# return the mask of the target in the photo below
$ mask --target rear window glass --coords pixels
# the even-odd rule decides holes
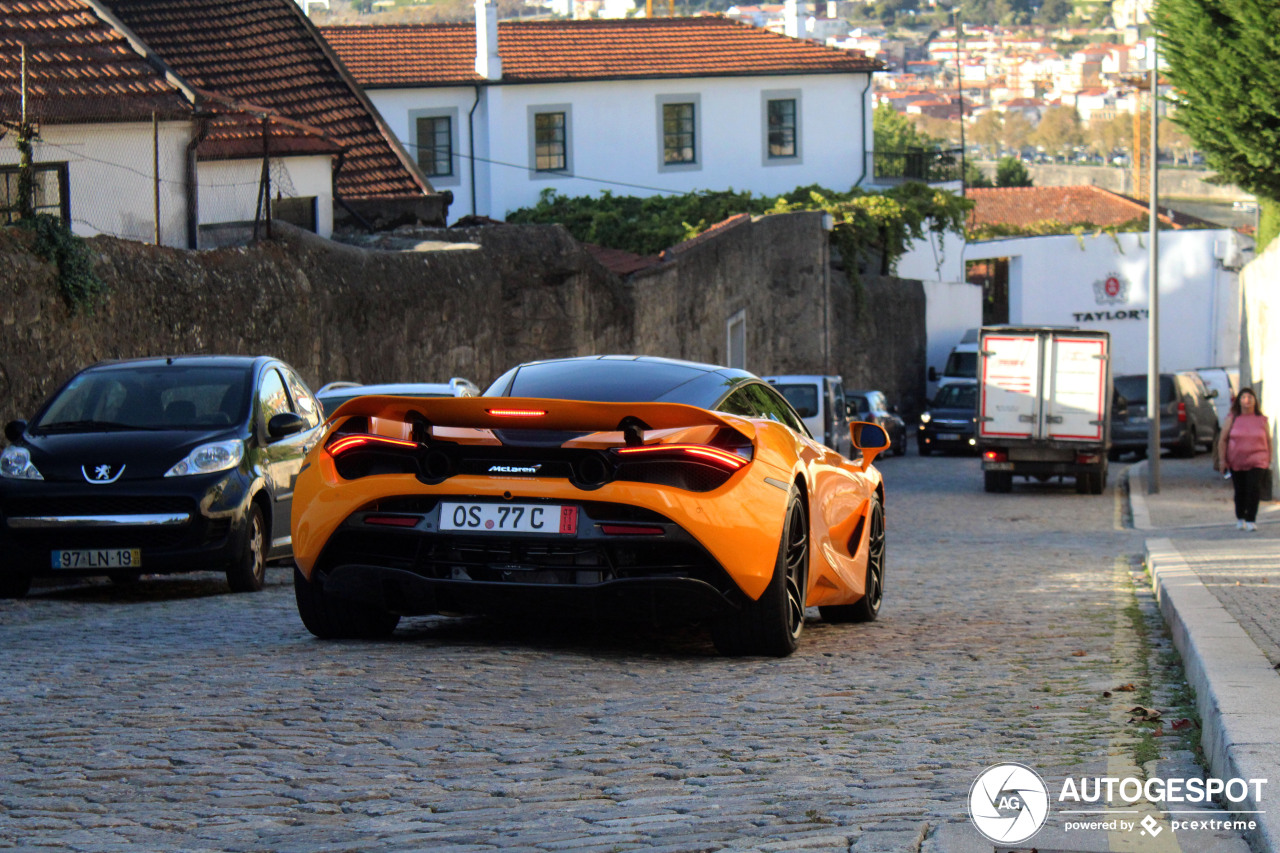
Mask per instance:
[[[504,392],[504,396],[612,402],[654,401],[682,385],[705,375],[706,371],[677,364],[624,360],[595,359],[583,361],[566,361],[524,365],[516,373],[512,385]]]
[[[779,384],[772,385],[791,405],[801,417],[812,417],[818,414],[818,390],[816,385],[810,384]]]
[[[87,371],[74,378],[51,403],[34,427],[39,430],[65,429],[77,426],[158,429],[206,429],[232,425],[247,420],[249,397],[249,378],[246,368],[159,366],[152,368],[124,368]]]
[[[1129,403],[1145,405],[1147,401],[1147,375],[1142,375],[1117,377],[1114,381],[1114,390]],[[1174,400],[1174,384],[1171,376],[1161,376],[1160,385],[1161,403],[1166,404]]]

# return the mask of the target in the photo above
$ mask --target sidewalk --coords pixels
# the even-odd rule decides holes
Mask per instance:
[[[1146,557],[1158,601],[1183,661],[1188,682],[1194,688],[1203,727],[1202,740],[1210,776],[1220,778],[1268,779],[1260,801],[1250,800],[1232,807],[1241,811],[1257,811],[1258,830],[1246,837],[1258,853],[1280,853],[1280,673],[1276,668],[1280,663],[1280,503],[1264,503],[1258,517],[1258,532],[1248,533],[1235,529],[1231,485],[1211,470],[1209,457],[1199,456],[1188,460],[1160,459],[1160,493],[1147,495],[1149,463],[1145,461],[1128,468],[1129,504],[1135,529],[1146,534]]]

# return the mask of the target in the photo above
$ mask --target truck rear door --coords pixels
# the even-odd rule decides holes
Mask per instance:
[[[1046,368],[1045,422],[1046,438],[1073,441],[1102,441],[1106,410],[1107,338],[1076,335],[1070,336],[1052,335],[1049,340]]]
[[[1042,354],[1038,335],[1017,332],[983,332],[980,343],[979,378],[980,388],[979,439],[1027,439],[1036,437],[1040,413],[1038,404]]]

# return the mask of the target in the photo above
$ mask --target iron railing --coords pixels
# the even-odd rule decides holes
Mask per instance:
[[[896,183],[910,181],[920,181],[928,183],[940,183],[963,180],[962,149],[929,149],[913,148],[902,151],[876,151],[868,153],[869,171],[877,183]]]

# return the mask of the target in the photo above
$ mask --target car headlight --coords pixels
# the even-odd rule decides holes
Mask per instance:
[[[164,477],[170,477],[212,473],[237,467],[243,456],[244,444],[239,439],[205,444],[195,448],[183,459],[165,473]]]
[[[43,476],[31,462],[29,452],[26,448],[17,446],[8,446],[0,455],[0,476],[7,478],[30,480],[43,480]]]
[[[932,419],[931,415],[927,412],[925,412],[920,414],[920,422],[925,424],[929,423]]]

